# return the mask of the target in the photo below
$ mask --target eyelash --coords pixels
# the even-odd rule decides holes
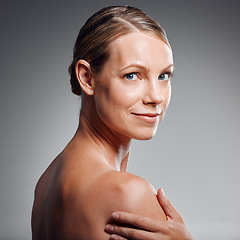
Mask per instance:
[[[132,73],[125,74],[124,77],[125,78],[128,80],[134,81],[135,80],[137,79],[131,79],[127,78],[131,75],[134,75],[140,79],[141,79],[140,74],[137,72],[130,72]],[[160,81],[169,81],[173,76],[174,75],[173,72],[165,72],[167,73],[163,73],[158,76],[158,78],[162,75],[168,74],[166,75],[168,75],[168,79],[166,80],[164,79]]]
[[[132,80],[132,79],[128,79],[129,76],[132,75],[136,75],[136,77],[140,78],[139,75],[140,77],[139,73],[135,72],[130,72],[132,73],[125,74],[124,76],[127,80],[131,80],[133,81],[137,79]]]
[[[162,75],[168,74],[166,75],[168,75],[168,79],[166,80],[164,79],[160,81],[165,81],[163,80],[168,81],[173,77],[173,73],[171,72],[167,72],[165,73],[160,74],[158,78]],[[159,80],[160,80],[160,79],[159,78]]]

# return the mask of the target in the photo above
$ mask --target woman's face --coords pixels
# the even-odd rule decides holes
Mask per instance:
[[[142,140],[146,140],[152,138],[156,132],[159,123],[162,119],[168,106],[170,100],[171,90],[170,78],[173,70],[173,59],[171,50],[160,38],[140,31],[136,31],[119,37],[110,43],[109,47],[110,55],[101,73],[96,77],[94,94],[94,98],[97,112],[100,118],[115,134],[119,134],[131,138]]]

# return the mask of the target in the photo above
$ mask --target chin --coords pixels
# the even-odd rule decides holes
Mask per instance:
[[[139,138],[141,137],[137,138],[133,138],[136,140],[149,140],[153,138],[153,136],[151,137],[143,137]]]
[[[154,129],[154,132],[153,130],[151,131],[147,130],[149,131],[142,131],[138,133],[138,134],[133,137],[134,139],[139,140],[149,140],[153,138],[155,136],[157,129]]]

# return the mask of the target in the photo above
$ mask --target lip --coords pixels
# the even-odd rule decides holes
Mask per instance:
[[[132,113],[136,118],[143,121],[147,123],[156,123],[158,119],[158,116],[161,114],[157,113]]]

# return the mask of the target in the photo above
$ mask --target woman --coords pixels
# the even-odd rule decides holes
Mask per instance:
[[[190,235],[180,217],[174,210],[172,206],[165,204],[167,200],[159,194],[160,206],[153,189],[149,183],[141,178],[126,172],[131,139],[147,140],[153,137],[165,113],[169,103],[171,91],[170,79],[173,71],[173,64],[172,51],[164,31],[157,23],[139,9],[119,6],[105,8],[92,15],[82,28],[75,43],[73,61],[69,69],[71,80],[72,92],[82,97],[82,103],[78,129],[75,135],[63,151],[56,158],[41,177],[36,187],[35,198],[32,215],[32,239],[109,239],[111,233],[118,233],[119,239],[161,239],[166,236],[170,239],[190,239]],[[145,217],[143,221],[135,221],[136,215],[111,214],[115,211],[127,212]],[[152,227],[160,224],[165,227],[165,232]],[[150,234],[150,238],[138,234],[138,228],[145,234]],[[170,212],[174,212],[173,220],[166,221],[167,217],[171,216]],[[113,234],[111,238],[116,239],[117,235]],[[129,226],[132,232],[129,236]]]

